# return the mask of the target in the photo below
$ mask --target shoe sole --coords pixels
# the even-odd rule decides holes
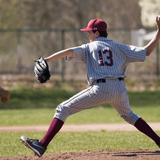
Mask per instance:
[[[39,157],[43,156],[40,154],[38,154],[40,153],[36,151],[33,147],[28,144],[27,139],[26,137],[22,136],[21,135],[20,140],[24,145],[30,149]]]

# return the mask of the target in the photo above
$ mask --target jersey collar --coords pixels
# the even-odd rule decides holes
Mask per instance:
[[[97,36],[96,41],[106,41],[108,39],[105,37],[98,37]]]

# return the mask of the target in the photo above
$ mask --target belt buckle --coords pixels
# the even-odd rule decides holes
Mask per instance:
[[[123,77],[119,77],[118,80],[121,81],[125,79]]]
[[[106,79],[97,79],[96,82],[99,83],[105,83],[106,81]]]

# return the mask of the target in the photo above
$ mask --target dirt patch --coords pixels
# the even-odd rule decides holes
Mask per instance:
[[[57,154],[49,154],[42,156],[44,157],[39,158],[34,156],[26,157],[18,157],[10,158],[12,157],[4,158],[0,158],[0,160],[129,160],[160,160],[160,151],[145,151],[123,152],[116,152],[98,151],[91,151],[87,152],[79,152],[77,153],[73,152]]]

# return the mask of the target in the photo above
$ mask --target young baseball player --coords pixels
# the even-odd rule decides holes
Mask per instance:
[[[78,56],[83,60],[86,65],[89,87],[65,101],[58,105],[53,119],[49,127],[47,132],[41,140],[31,139],[24,136],[21,137],[21,141],[29,148],[38,156],[41,157],[46,150],[48,145],[53,138],[59,131],[63,125],[67,117],[75,113],[88,108],[102,104],[109,104],[113,106],[124,120],[133,125],[140,131],[149,137],[160,147],[160,138],[144,120],[131,110],[131,105],[130,107],[127,91],[125,85],[124,79],[125,75],[125,71],[128,64],[134,62],[143,62],[147,56],[149,56],[157,45],[159,41],[160,37],[160,16],[156,16],[157,32],[153,38],[146,46],[142,47],[138,47],[119,43],[112,40],[108,39],[107,26],[106,22],[101,19],[94,19],[90,20],[88,24],[85,28],[81,29],[82,32],[87,32],[89,41],[89,43],[76,47],[60,51],[55,53],[50,56],[44,59],[48,62],[53,62],[61,59],[65,57],[73,57]]]

